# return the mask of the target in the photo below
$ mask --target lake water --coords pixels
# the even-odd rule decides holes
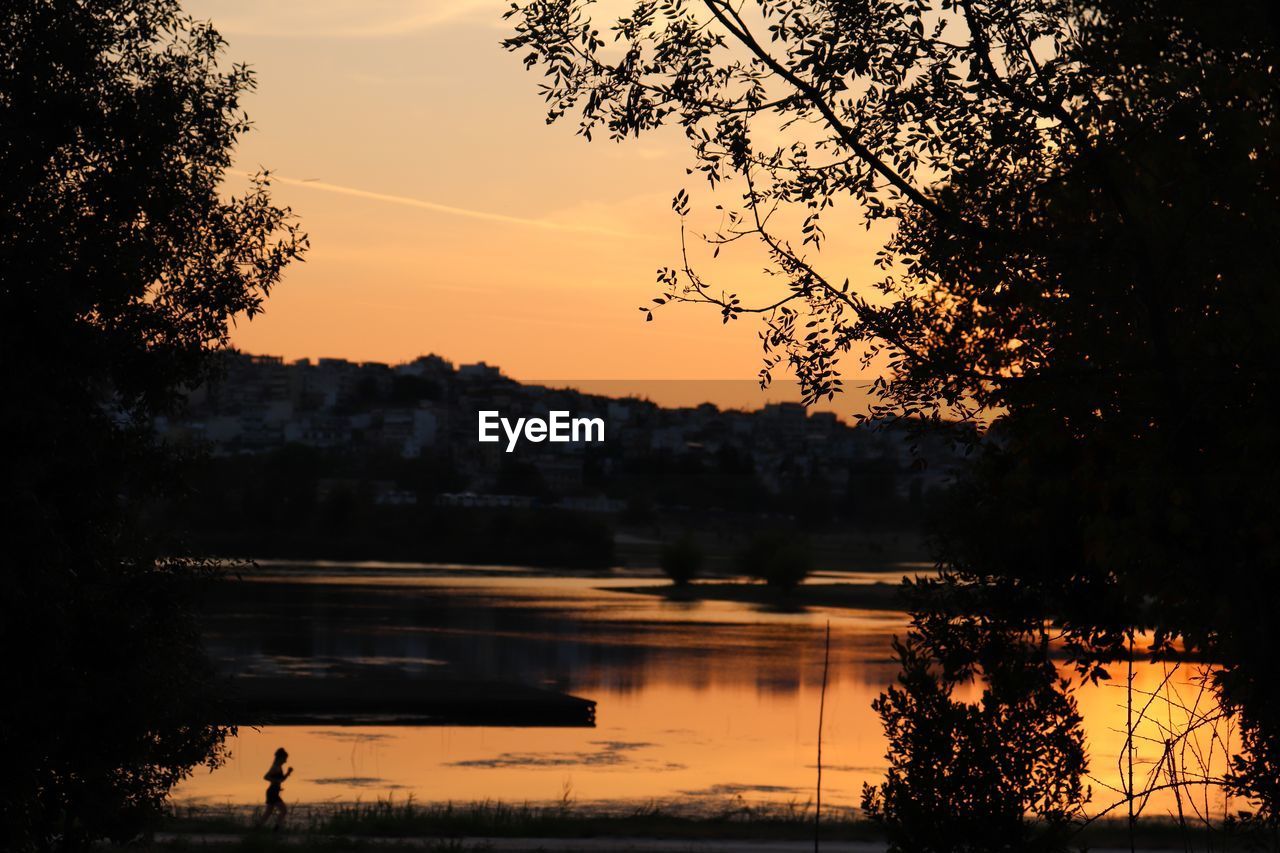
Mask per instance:
[[[826,623],[832,635],[823,742],[823,802],[855,806],[863,785],[883,776],[885,744],[870,702],[896,677],[888,643],[906,624],[905,613],[835,607],[783,613],[750,603],[678,602],[632,590],[665,585],[662,580],[633,576],[577,577],[506,568],[309,564],[267,566],[228,588],[212,606],[207,631],[211,652],[230,669],[261,674],[308,673],[338,678],[353,670],[493,679],[553,687],[598,702],[595,728],[279,726],[244,730],[230,743],[231,759],[215,772],[200,771],[174,793],[178,801],[240,804],[261,803],[266,769],[277,746],[287,747],[295,773],[284,788],[288,802],[309,803],[415,797],[417,801],[555,801],[567,796],[580,804],[667,803],[716,808],[732,802],[804,803],[812,799]],[[1090,743],[1096,810],[1115,800],[1126,719],[1125,690],[1105,684],[1079,692]],[[1190,670],[1167,676],[1166,665],[1144,664],[1135,671],[1136,695],[1178,696],[1204,713],[1210,704]],[[1167,707],[1162,698],[1139,733],[1136,774],[1160,772]],[[869,583],[898,580],[901,571],[886,573],[826,573],[814,582]],[[1220,816],[1223,803],[1215,793],[1201,790],[1194,797]],[[1212,762],[1221,745],[1207,734],[1195,747]],[[1174,804],[1168,791],[1152,799],[1148,809],[1163,814]]]

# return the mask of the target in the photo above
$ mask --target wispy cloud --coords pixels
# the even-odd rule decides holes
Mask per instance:
[[[636,234],[591,225],[560,222],[548,219],[523,217],[459,207],[413,197],[378,192],[326,182],[316,179],[302,179],[284,176],[271,172],[270,181],[283,184],[425,210],[448,215],[498,223],[557,231],[590,234],[627,239],[635,238]],[[247,177],[253,177],[252,173],[244,172]]]
[[[224,0],[214,17],[215,24],[222,34],[282,38],[382,38],[413,34],[465,18],[480,16],[499,19],[506,6],[497,0],[364,0],[360,3],[338,2],[331,0],[274,0],[266,4],[259,0]]]

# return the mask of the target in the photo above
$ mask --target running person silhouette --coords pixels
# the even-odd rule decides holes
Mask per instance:
[[[273,763],[263,778],[269,783],[266,793],[266,808],[258,824],[264,824],[273,814],[276,816],[275,829],[279,829],[287,815],[288,809],[281,796],[282,783],[291,776],[293,771],[292,766],[285,770],[284,765],[288,758],[288,752],[282,747],[276,750]]]

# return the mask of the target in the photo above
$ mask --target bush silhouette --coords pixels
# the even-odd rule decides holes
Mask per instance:
[[[739,555],[737,561],[739,569],[745,575],[763,581],[772,588],[788,591],[801,584],[811,571],[812,562],[807,543],[795,534],[772,532],[757,535]]]
[[[664,573],[677,585],[683,586],[689,583],[701,572],[705,557],[703,550],[696,540],[690,534],[685,534],[674,541],[663,545],[660,557],[660,565]]]

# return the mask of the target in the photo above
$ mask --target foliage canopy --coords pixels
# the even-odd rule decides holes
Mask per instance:
[[[217,760],[224,735],[208,668],[186,606],[191,583],[206,567],[185,557],[180,541],[153,536],[144,513],[181,486],[172,460],[154,445],[149,423],[210,370],[210,354],[226,345],[231,321],[256,314],[288,263],[302,256],[307,242],[287,210],[272,204],[265,174],[251,180],[241,196],[223,194],[235,142],[250,126],[238,102],[254,83],[248,68],[220,64],[221,39],[212,28],[182,15],[176,0],[53,1],[0,4],[0,392],[9,403],[0,428],[5,488],[0,494],[0,509],[7,531],[0,601],[0,641],[8,651],[0,737],[7,768],[0,786],[0,846],[12,850],[73,847],[103,836],[129,838],[178,780],[202,762]]]
[[[992,422],[938,532],[945,587],[992,617],[1052,620],[1082,673],[1101,678],[1105,662],[1125,657],[1133,632],[1151,631],[1157,654],[1204,653],[1223,663],[1219,695],[1240,714],[1246,748],[1227,784],[1256,801],[1265,820],[1280,817],[1276,777],[1280,725],[1271,662],[1280,637],[1256,594],[1280,568],[1270,486],[1279,472],[1273,445],[1279,305],[1273,244],[1280,227],[1277,144],[1280,18],[1273,3],[1249,0],[1224,8],[1180,0],[643,0],[607,24],[595,21],[585,0],[517,0],[508,13],[515,31],[505,44],[541,72],[550,121],[573,116],[587,139],[602,131],[616,141],[672,124],[687,134],[697,173],[719,192],[726,224],[702,236],[715,250],[754,240],[771,260],[767,288],[716,284],[685,248],[678,262],[657,272],[661,292],[643,312],[674,302],[712,305],[727,321],[759,316],[766,383],[779,365],[793,369],[811,401],[840,391],[843,359],[876,372],[874,414]],[[850,204],[883,239],[873,286],[856,287],[821,270],[833,209]],[[672,203],[688,240],[692,198],[682,189]],[[922,630],[955,629],[957,620],[922,620]],[[944,638],[916,637],[935,652]]]

